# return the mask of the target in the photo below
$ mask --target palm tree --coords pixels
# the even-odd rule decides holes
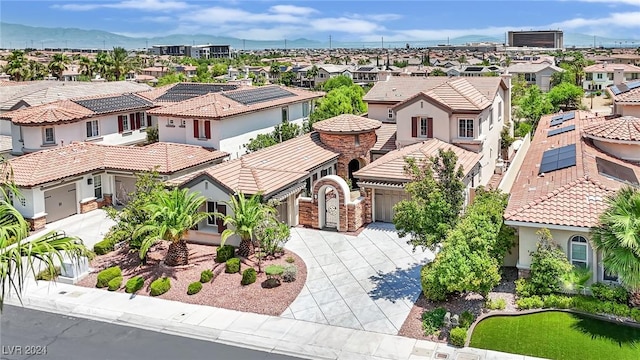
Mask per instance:
[[[48,76],[49,72],[46,65],[37,61],[31,60],[29,60],[29,64],[28,62],[29,68],[28,79],[33,80],[41,80]]]
[[[603,252],[603,265],[606,270],[617,275],[619,279],[631,292],[631,301],[635,306],[640,306],[640,191],[630,187],[625,187],[608,199],[608,209],[600,216],[598,226],[592,230],[592,242],[595,249]]]
[[[278,79],[281,72],[280,67],[280,66],[277,62],[273,61],[270,67],[270,71],[269,72],[272,80],[275,80],[274,83],[277,82],[277,78]]]
[[[309,81],[309,88],[311,88],[313,79],[314,79],[318,76],[319,72],[318,66],[314,65],[307,71],[306,76],[306,77]],[[315,82],[314,80],[313,84]]]
[[[102,78],[106,78],[108,77],[109,69],[111,65],[111,58],[108,53],[104,52],[101,52],[96,55],[94,70],[98,73],[99,73]]]
[[[184,237],[188,231],[213,214],[199,211],[200,207],[205,203],[206,198],[195,193],[190,193],[188,189],[175,189],[161,191],[157,193],[153,201],[145,206],[145,210],[150,216],[148,221],[137,228],[134,232],[134,237],[142,236],[143,238],[140,250],[140,258],[145,259],[150,246],[161,240],[170,242],[169,248],[164,261],[168,266],[188,265],[189,251]]]
[[[87,76],[91,77],[92,75],[93,63],[91,59],[89,57],[85,56],[81,56],[78,61],[80,69],[81,74]]]
[[[231,226],[224,230],[221,235],[221,245],[223,245],[230,236],[235,235],[240,238],[240,242],[238,251],[238,255],[246,258],[255,252],[254,247],[253,238],[255,231],[272,212],[272,208],[265,206],[261,203],[261,194],[256,194],[247,199],[243,193],[239,192],[226,203],[231,210],[231,214],[224,214],[216,213],[215,216],[224,220],[224,226]]]
[[[60,80],[65,69],[66,69],[66,65],[70,63],[71,59],[64,54],[58,53],[53,56],[51,63],[49,63],[48,68],[55,77]]]
[[[4,72],[12,77],[16,81],[23,81],[29,79],[29,68],[28,61],[24,52],[20,50],[14,50],[8,55],[6,59],[7,63],[4,68]]]
[[[125,48],[119,47],[115,47],[110,55],[111,61],[109,72],[114,77],[116,81],[122,80],[122,79],[134,66],[131,58]]]

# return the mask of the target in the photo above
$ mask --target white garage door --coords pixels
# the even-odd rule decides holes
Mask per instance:
[[[115,177],[116,195],[116,203],[119,205],[123,205],[127,203],[130,199],[129,194],[135,191],[136,178],[133,177],[117,176]]]
[[[71,184],[58,188],[49,190],[44,192],[45,200],[45,211],[47,215],[46,219],[48,223],[68,217],[77,213],[76,189],[75,184]]]
[[[404,199],[408,199],[408,196],[404,190],[383,190],[375,189],[375,221],[392,222],[394,213],[393,206]]]

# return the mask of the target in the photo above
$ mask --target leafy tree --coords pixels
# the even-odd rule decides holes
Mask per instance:
[[[285,141],[292,139],[302,134],[302,128],[298,125],[284,120],[283,123],[276,125],[273,132],[269,134],[260,134],[255,137],[257,138],[251,138],[249,142],[245,146],[248,152],[253,152],[276,144]]]
[[[548,229],[541,229],[536,233],[539,237],[536,250],[531,255],[531,276],[530,281],[536,294],[548,294],[560,291],[561,281],[571,272],[573,267],[569,262],[563,250],[554,242]]]
[[[630,187],[624,187],[608,199],[608,208],[600,216],[598,225],[592,229],[592,243],[595,250],[602,251],[604,267],[610,272],[617,275],[622,283],[630,290],[632,303],[636,306],[640,306],[640,191]]]
[[[212,82],[212,75],[209,71],[208,65],[204,64],[199,64],[197,67],[196,71],[196,75],[193,79],[194,83],[195,82],[207,83]]]
[[[109,78],[109,70],[111,66],[112,60],[107,52],[101,52],[96,55],[94,68],[97,73],[99,73],[102,78]]]
[[[289,70],[281,74],[280,79],[280,83],[283,85],[288,86],[292,86],[296,78],[296,74],[294,72]]]
[[[62,75],[67,66],[72,60],[64,54],[60,53],[56,53],[53,57],[51,62],[49,63],[48,68],[52,73],[58,80],[62,78]]]
[[[420,164],[413,158],[406,158],[405,172],[411,176],[411,181],[405,186],[405,190],[410,196],[410,200],[403,200],[394,206],[395,212],[393,222],[401,237],[410,235],[411,239],[409,243],[415,247],[420,246],[424,248],[434,249],[446,236],[447,232],[455,226],[463,206],[464,196],[463,172],[461,167],[456,168],[457,157],[453,151],[440,149],[438,155]]]
[[[341,75],[329,79],[324,83],[322,85],[322,90],[329,92],[337,88],[344,86],[348,87],[354,85],[353,80],[349,77],[345,75]]]
[[[575,74],[569,65],[563,63],[559,66],[565,71],[556,72],[551,76],[550,83],[551,87],[556,86],[562,83],[567,83],[574,84],[576,80],[575,79]]]
[[[91,59],[85,56],[81,56],[78,60],[79,65],[81,74],[89,77],[92,75],[93,67],[93,63]]]
[[[359,85],[353,85],[349,86],[341,86],[328,92],[326,96],[318,101],[318,103],[314,111],[310,116],[309,127],[315,122],[343,114],[360,114],[366,112],[367,108],[363,100],[364,95],[364,91]]]
[[[46,65],[34,60],[29,60],[28,65],[28,78],[25,78],[25,80],[41,80],[48,76],[49,72]]]
[[[525,95],[520,100],[517,105],[516,116],[529,122],[533,127],[535,129],[542,115],[548,114],[553,111],[553,106],[536,85],[532,85],[527,87]]]
[[[217,63],[212,66],[210,71],[212,76],[215,77],[227,74],[228,72],[228,66],[222,63]]]
[[[434,68],[429,74],[429,76],[447,76],[447,73],[441,69],[439,68]]]
[[[278,79],[280,75],[281,71],[280,68],[280,64],[276,62],[272,62],[271,66],[269,71],[271,78]]]
[[[158,83],[157,81],[156,86],[162,86],[166,85],[180,82],[184,82],[188,80],[186,76],[182,73],[180,73],[173,72],[165,75],[159,78],[158,79]]]
[[[189,230],[212,215],[206,212],[200,212],[200,207],[206,202],[206,198],[195,193],[190,193],[189,189],[175,189],[156,192],[150,202],[143,207],[150,218],[134,231],[134,235],[142,234],[143,238],[140,249],[140,258],[143,259],[152,245],[161,240],[171,242],[164,261],[168,266],[188,265],[189,251],[184,237]]]
[[[578,107],[582,98],[584,94],[584,90],[580,87],[567,82],[563,82],[556,86],[555,86],[548,92],[547,97],[552,105],[556,111],[562,108],[567,110],[579,108]]]
[[[261,149],[272,146],[278,143],[278,140],[271,134],[258,134],[255,138],[251,138],[247,144],[245,145],[247,152],[254,152]]]
[[[20,50],[13,50],[6,58],[7,63],[3,69],[6,74],[11,76],[13,80],[18,81],[24,81],[30,79],[29,63],[24,52]]]
[[[511,87],[511,94],[512,102],[514,105],[519,103],[524,97],[527,93],[528,84],[525,79],[524,74],[518,74],[512,78]]]

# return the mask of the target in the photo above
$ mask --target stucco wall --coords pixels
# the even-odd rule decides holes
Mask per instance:
[[[396,112],[397,134],[397,140],[400,146],[404,146],[422,141],[428,139],[425,137],[412,138],[412,129],[411,118],[416,116],[423,117],[429,117],[433,118],[433,136],[445,142],[450,142],[451,138],[451,128],[449,114],[440,108],[424,100],[419,100],[401,109]],[[418,126],[418,136],[420,130]]]
[[[640,117],[640,106],[636,105],[617,105],[616,107],[616,111],[620,113],[620,115],[625,116],[631,116]]]
[[[617,157],[627,160],[632,161],[640,161],[640,147],[637,143],[635,144],[629,144],[610,142],[605,142],[598,140],[594,140],[594,145],[606,152]]]
[[[368,118],[379,120],[385,122],[391,122],[391,123],[396,121],[396,115],[394,112],[394,117],[391,119],[388,118],[388,110],[394,105],[388,104],[382,104],[368,103]]]

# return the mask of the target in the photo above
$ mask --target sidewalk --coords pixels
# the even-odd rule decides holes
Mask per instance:
[[[137,296],[64,284],[29,280],[26,285],[22,300],[25,307],[40,310],[141,328],[177,335],[227,344],[267,352],[284,354],[313,359],[325,359],[420,360],[433,359],[482,360],[531,360],[535,358],[470,348],[459,349],[443,344],[401,337],[298,320],[182,303],[144,296]],[[8,304],[21,306],[15,296],[6,300]]]

